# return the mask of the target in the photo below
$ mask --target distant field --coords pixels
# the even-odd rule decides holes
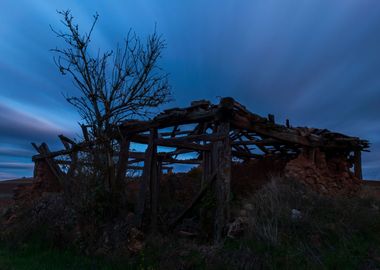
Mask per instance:
[[[8,180],[4,181],[0,181],[0,199],[2,196],[6,196],[10,194],[13,194],[13,189],[17,187],[19,185],[31,185],[33,182],[33,178],[22,178],[20,179]]]
[[[373,197],[380,199],[380,181],[368,180],[364,180],[364,184],[362,188],[361,195]]]
[[[6,206],[13,202],[13,190],[19,185],[31,185],[33,182],[33,178],[20,178],[22,179],[17,179],[2,181],[0,181],[0,210],[2,209],[1,208]]]
[[[33,179],[32,177],[27,177],[29,178],[20,178],[16,179],[4,180],[0,181],[0,184],[27,184],[32,183]]]

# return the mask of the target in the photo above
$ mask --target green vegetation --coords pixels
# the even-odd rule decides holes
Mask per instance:
[[[224,253],[249,253],[246,257],[238,263],[233,264],[234,268],[247,269],[243,265],[248,265],[251,260],[255,261],[257,267],[265,269],[380,269],[380,222],[379,201],[366,198],[350,197],[332,197],[322,196],[311,191],[296,183],[286,183],[280,181],[269,183],[253,196],[243,201],[243,208],[246,214],[248,229],[243,237],[226,241],[223,248]],[[298,214],[292,216],[292,210]],[[231,265],[225,269],[232,269]]]
[[[97,269],[101,270],[116,269],[138,269],[129,263],[116,262],[102,258],[90,257],[81,255],[71,250],[65,250],[53,248],[39,244],[33,243],[28,244],[24,244],[19,247],[11,247],[3,245],[0,248],[0,269],[5,270],[42,270],[85,269]]]

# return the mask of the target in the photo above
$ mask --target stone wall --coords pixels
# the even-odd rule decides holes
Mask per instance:
[[[319,193],[333,195],[348,195],[356,193],[360,188],[362,181],[353,175],[355,174],[350,171],[350,165],[345,155],[334,154],[329,157],[323,152],[318,149],[315,149],[311,151],[305,151],[296,158],[287,163],[285,167],[285,177],[289,179],[293,179],[304,183],[311,188]]]

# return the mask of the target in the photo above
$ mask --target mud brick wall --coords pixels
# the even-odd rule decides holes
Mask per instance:
[[[303,182],[314,190],[322,194],[337,195],[347,195],[356,193],[360,188],[362,181],[353,175],[355,174],[350,171],[350,165],[345,155],[339,155],[335,154],[330,157],[318,149],[314,149],[311,155],[310,151],[304,151],[296,158],[287,163],[285,167],[285,176],[288,178]]]
[[[33,189],[39,189],[48,192],[57,192],[61,191],[61,186],[58,179],[57,178],[46,161],[44,160],[39,160],[35,162],[34,177],[35,183],[34,181]]]

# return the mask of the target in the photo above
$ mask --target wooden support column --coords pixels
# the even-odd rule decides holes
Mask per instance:
[[[215,191],[216,193],[216,208],[214,226],[214,242],[219,243],[222,239],[223,234],[223,230],[225,226],[229,220],[230,214],[229,204],[230,200],[231,169],[231,145],[229,137],[230,126],[230,122],[222,122],[218,127],[217,131],[219,135],[224,136],[223,140],[215,142],[213,145],[212,156],[213,168],[216,175]]]
[[[152,172],[153,176],[151,182],[151,191],[152,189],[151,196],[151,226],[152,232],[156,232],[158,228],[157,227],[158,218],[159,206],[159,198],[160,180],[162,172],[162,161],[156,159],[153,167],[152,168]]]
[[[120,143],[120,149],[118,161],[117,170],[116,182],[117,188],[121,188],[126,174],[129,156],[129,153],[130,141],[125,138],[123,138]]]
[[[354,173],[357,178],[362,179],[362,163],[361,154],[361,150],[355,150],[354,155]]]
[[[75,173],[78,163],[78,152],[76,151],[72,151],[76,145],[76,143],[72,140],[63,135],[59,135],[58,137],[59,137],[66,150],[71,151],[70,156],[71,161],[67,172],[67,176],[72,177],[70,178],[74,177]]]
[[[213,171],[212,164],[211,152],[209,151],[203,151],[202,154],[202,165],[201,163],[202,169],[201,190],[205,190],[204,191],[205,194],[206,192],[205,186],[210,186],[210,178]],[[210,215],[207,214],[209,214],[211,210],[206,207],[202,206],[201,206],[199,210],[200,222],[202,230],[207,231],[211,230],[210,229],[209,224],[213,224],[209,222]],[[216,178],[216,174],[214,174],[214,178]]]
[[[144,216],[146,216],[147,208],[151,199],[151,183],[156,181],[153,178],[157,176],[156,169],[157,164],[156,160],[157,150],[157,146],[155,142],[157,138],[157,129],[150,129],[149,141],[148,146],[145,153],[145,157],[143,174],[142,179],[140,183],[139,197],[136,206],[136,226],[141,228]]]
[[[212,165],[210,151],[203,151],[202,156],[203,156],[202,165],[202,178],[201,187],[203,187],[211,174],[212,170]]]

